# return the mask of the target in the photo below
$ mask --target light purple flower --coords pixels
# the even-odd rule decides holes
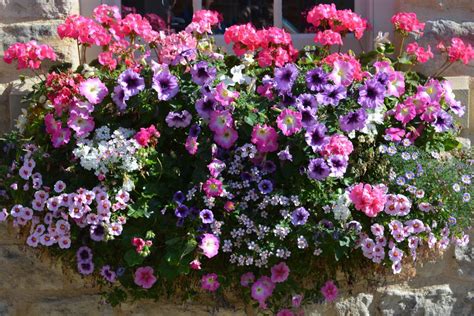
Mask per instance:
[[[202,86],[210,84],[215,79],[216,73],[216,68],[213,67],[209,67],[208,63],[205,61],[200,61],[191,68],[192,81],[198,85]]]
[[[309,178],[312,179],[318,180],[322,180],[329,176],[330,172],[330,168],[322,158],[317,158],[315,159],[311,159],[309,164],[308,167],[307,173]]]
[[[85,246],[83,246],[79,248],[76,253],[76,258],[78,262],[87,262],[92,261],[93,256],[92,251],[89,247]]]
[[[126,101],[128,101],[130,96],[127,94],[126,93],[124,89],[121,85],[117,85],[114,89],[114,92],[112,96],[112,99],[117,106],[117,109],[118,107],[119,111],[123,111],[125,110],[127,106]]]
[[[91,225],[90,228],[90,236],[92,240],[97,241],[103,241],[106,233],[104,226],[101,224],[97,224],[99,225]]]
[[[435,115],[435,119],[432,123],[436,132],[440,132],[439,133],[447,131],[451,129],[453,125],[453,121],[452,116],[447,113],[447,112],[443,110],[439,110]]]
[[[272,192],[273,190],[273,185],[271,181],[266,179],[259,182],[258,187],[259,191],[263,194],[268,194]]]
[[[307,86],[311,91],[317,92],[321,92],[326,84],[328,83],[328,74],[321,68],[316,68],[307,72],[305,78]]]
[[[103,101],[103,100],[108,93],[107,87],[101,81],[99,78],[91,78],[82,82],[79,86],[79,90],[80,94],[86,98],[91,104],[97,104]]]
[[[158,99],[163,101],[167,101],[173,98],[177,94],[179,90],[178,79],[173,75],[167,71],[163,71],[154,75],[152,80],[153,82],[152,87],[157,93]]]
[[[300,226],[306,224],[307,221],[310,214],[309,213],[304,207],[300,207],[296,209],[291,213],[291,221],[294,226]]]
[[[180,112],[169,112],[166,118],[166,123],[167,123],[169,127],[176,128],[184,128],[188,126],[191,122],[192,116],[187,110],[184,110]]]
[[[290,63],[289,63],[284,66],[285,67],[275,68],[274,73],[275,80],[276,86],[277,89],[282,92],[290,92],[294,83],[296,80],[298,75],[298,71],[295,65]]]
[[[366,82],[359,90],[359,95],[358,102],[362,107],[370,109],[374,109],[379,107],[383,105],[384,99],[385,87],[378,81],[374,79],[371,79],[366,81]]]
[[[345,87],[341,85],[334,85],[328,84],[324,86],[324,89],[321,94],[320,92],[317,96],[317,100],[320,104],[327,105],[337,106],[341,100],[345,99],[347,95],[347,91]]]
[[[114,283],[116,280],[117,276],[116,272],[111,269],[110,265],[106,265],[104,266],[103,266],[100,272],[100,273],[104,278],[106,280],[111,283]]]
[[[341,117],[339,121],[341,129],[346,132],[350,132],[354,130],[359,130],[363,129],[366,125],[366,123],[368,116],[364,109],[361,108],[361,109],[351,112]]]
[[[94,265],[92,261],[89,261],[85,262],[78,262],[77,266],[78,268],[79,273],[80,273],[83,275],[89,275],[93,273],[94,269]]]
[[[118,80],[119,85],[122,87],[127,95],[132,96],[136,95],[141,91],[145,89],[145,83],[143,78],[137,73],[131,69],[127,69],[119,75]]]
[[[210,114],[214,111],[215,111],[218,104],[217,100],[211,95],[206,95],[202,98],[198,99],[195,106],[196,110],[200,116],[204,119],[208,120],[210,118]]]
[[[329,176],[337,178],[342,178],[346,171],[348,164],[348,159],[346,156],[340,155],[332,155],[328,160],[328,166],[330,167],[331,171],[331,172]]]
[[[210,224],[214,222],[214,216],[212,211],[208,209],[204,209],[200,212],[199,216],[204,224]]]
[[[329,143],[329,139],[326,135],[327,128],[322,124],[317,123],[316,125],[313,125],[313,127],[305,133],[305,139],[307,144],[312,147],[313,151],[316,152],[323,149],[325,145]]]
[[[308,107],[313,108],[316,112],[318,105],[318,103],[315,96],[311,94],[306,93],[298,96],[296,100],[296,105],[298,108],[301,107]]]

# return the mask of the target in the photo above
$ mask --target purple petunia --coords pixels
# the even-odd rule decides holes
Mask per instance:
[[[175,213],[176,217],[185,219],[188,215],[189,217],[190,212],[189,208],[185,205],[184,204],[181,204],[175,209]]]
[[[330,174],[329,176],[337,178],[342,178],[344,174],[346,171],[348,164],[348,159],[346,156],[340,155],[332,155],[328,160],[328,165],[330,168]]]
[[[306,224],[307,221],[310,214],[309,213],[304,207],[300,207],[296,209],[291,213],[291,221],[294,226],[300,226]]]
[[[169,127],[176,128],[183,128],[188,126],[191,122],[192,117],[190,113],[186,110],[184,110],[180,112],[169,112],[165,120]]]
[[[126,93],[124,89],[121,85],[117,85],[114,89],[114,93],[113,94],[112,99],[117,106],[120,112],[125,110],[127,106],[126,101],[128,101],[130,96],[127,94]]]
[[[435,115],[435,117],[433,123],[432,123],[436,132],[444,132],[452,128],[453,124],[453,121],[452,116],[447,113],[447,112],[443,110],[439,110]]]
[[[143,78],[137,73],[131,69],[127,69],[119,75],[118,80],[119,85],[123,88],[126,94],[130,96],[133,96],[137,94],[141,91],[145,89],[145,83]]]
[[[103,225],[101,224],[97,224],[99,225],[91,225],[90,228],[90,236],[92,240],[97,241],[103,241],[106,233],[106,231]]]
[[[306,83],[308,88],[312,91],[317,92],[321,92],[324,88],[324,87],[328,82],[328,74],[321,68],[315,68],[315,69],[308,71],[305,77]]]
[[[199,215],[201,219],[204,224],[210,224],[214,222],[214,216],[212,211],[208,209],[203,209],[199,214]]]
[[[296,106],[299,111],[301,115],[301,121],[303,128],[308,130],[313,128],[314,126],[317,122],[317,117],[315,108],[302,106]]]
[[[305,135],[305,139],[307,144],[312,147],[313,151],[316,152],[323,149],[324,146],[329,142],[329,138],[326,135],[327,127],[322,124],[315,124],[312,129],[306,131]]]
[[[216,73],[216,68],[212,67],[209,67],[208,63],[205,61],[200,61],[191,68],[191,73],[193,82],[201,86],[209,85],[215,79]]]
[[[292,161],[293,159],[293,157],[289,150],[289,149],[288,145],[284,150],[281,150],[278,154],[278,158],[283,161],[286,160]]]
[[[179,204],[182,204],[186,198],[185,194],[181,191],[178,191],[174,193],[173,198],[174,201]]]
[[[287,92],[291,91],[293,85],[297,78],[298,74],[298,70],[294,64],[289,63],[284,66],[285,67],[275,68],[274,74],[276,86],[277,89],[282,92]]]
[[[359,94],[358,103],[362,105],[362,107],[370,109],[374,109],[380,107],[384,102],[385,87],[378,81],[374,79],[370,79],[372,80],[367,80],[365,84],[359,90]]]
[[[367,118],[368,118],[367,114],[364,109],[360,109],[352,112],[350,112],[344,116],[340,117],[339,123],[342,130],[346,132],[350,132],[355,130],[359,130],[363,129],[366,125]]]
[[[330,173],[330,169],[328,165],[326,163],[324,159],[320,158],[315,158],[317,159],[311,159],[309,163],[307,173],[309,178],[311,179],[318,180],[322,180],[328,177]]]
[[[296,106],[299,107],[310,107],[315,109],[316,111],[317,109],[318,103],[315,96],[311,94],[306,93],[298,96],[296,100]]]
[[[89,247],[85,246],[82,246],[77,250],[76,255],[77,262],[87,262],[92,260],[93,256],[92,251]]]
[[[206,95],[202,98],[197,100],[195,107],[198,114],[204,119],[208,120],[210,117],[211,112],[215,111],[218,104],[217,100],[211,95]]]
[[[79,273],[81,273],[83,275],[89,275],[93,273],[94,269],[94,265],[92,261],[88,261],[86,262],[78,262],[77,266]]]
[[[273,190],[273,185],[271,181],[266,179],[259,182],[258,187],[259,191],[263,194],[268,194],[272,192]]]
[[[104,278],[106,280],[111,283],[113,283],[116,281],[117,275],[115,271],[113,271],[109,265],[104,265],[106,266],[103,266],[100,272],[100,273]]]
[[[178,79],[167,71],[163,71],[158,73],[153,76],[153,82],[152,87],[157,93],[159,100],[166,101],[171,99],[177,94],[179,90]]]
[[[345,99],[347,95],[347,91],[345,87],[341,85],[334,85],[328,84],[324,86],[324,91],[323,89],[322,93],[318,94],[317,99],[320,104],[327,105],[337,106],[341,100]]]

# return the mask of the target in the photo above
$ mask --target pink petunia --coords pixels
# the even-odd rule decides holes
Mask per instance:
[[[266,125],[257,125],[253,128],[251,142],[257,146],[257,150],[262,153],[269,152],[273,152],[278,150],[278,143],[277,141],[278,135],[274,128]]]
[[[274,283],[281,283],[287,280],[290,270],[288,266],[287,266],[285,262],[281,262],[271,268],[271,281]]]
[[[218,281],[218,277],[217,274],[213,273],[204,275],[203,276],[201,280],[201,288],[212,292],[216,291],[219,288],[220,284]]]
[[[220,243],[219,242],[219,238],[212,234],[208,233],[204,234],[199,245],[199,247],[203,252],[203,253],[207,258],[211,258],[217,255],[219,250]]]
[[[324,297],[327,302],[332,302],[336,300],[338,295],[338,289],[332,280],[328,280],[321,289],[321,293],[322,293]]]
[[[147,289],[151,288],[155,283],[157,279],[154,275],[154,271],[152,267],[146,266],[148,267],[142,267],[138,268],[135,272],[134,279],[135,284],[142,287],[142,288]]]
[[[203,189],[206,194],[206,196],[211,197],[217,197],[222,195],[223,191],[222,183],[219,179],[211,178],[206,181],[203,185]]]
[[[215,133],[214,136],[214,141],[221,147],[225,149],[229,149],[234,145],[238,138],[238,133],[234,128],[230,127],[226,127],[219,133]]]
[[[290,109],[284,109],[277,118],[277,126],[282,132],[285,136],[290,136],[300,131],[302,127],[302,117],[301,113]]]
[[[104,83],[98,78],[91,78],[82,82],[79,86],[79,90],[80,94],[86,98],[91,104],[99,104],[105,97],[108,93],[108,90]]]

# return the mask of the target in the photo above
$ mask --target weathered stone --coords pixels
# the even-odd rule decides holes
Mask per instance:
[[[211,315],[222,316],[229,316],[233,315],[237,316],[242,315],[246,315],[245,311],[238,310],[220,309],[216,309],[202,305],[192,304],[171,305],[162,302],[158,303],[152,303],[142,302],[144,303],[128,304],[124,304],[116,309],[117,314],[131,315],[132,314],[136,316],[146,316],[150,315],[157,316],[165,316],[169,315],[184,316],[188,315],[203,316]]]
[[[8,104],[10,89],[11,91],[11,84],[0,84],[0,135],[3,133],[7,132],[10,128],[10,117]]]
[[[344,315],[365,316],[370,316],[372,307],[371,305],[373,301],[374,295],[361,293],[353,297],[348,298],[336,303],[335,306],[336,310],[339,315]]]
[[[106,304],[103,304],[101,296],[97,295],[77,295],[68,299],[61,296],[46,298],[32,304],[26,312],[26,315],[38,315],[61,316],[65,315],[72,316],[102,316],[113,315],[113,308]]]
[[[11,305],[5,302],[0,302],[0,316],[7,316],[12,314],[12,309]]]
[[[0,21],[7,23],[32,20],[47,19],[56,19],[63,18],[70,14],[79,12],[79,0],[0,0]]]

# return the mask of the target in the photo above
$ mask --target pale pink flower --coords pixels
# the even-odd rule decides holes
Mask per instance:
[[[289,275],[290,270],[288,266],[287,266],[285,262],[281,262],[271,268],[271,281],[274,283],[280,283],[286,281]]]
[[[204,275],[203,276],[201,280],[201,288],[212,292],[216,291],[219,288],[220,284],[218,281],[218,277],[217,274],[213,273]]]
[[[150,288],[154,285],[157,280],[157,279],[154,275],[154,271],[152,267],[146,266],[148,267],[141,267],[136,270],[134,276],[134,281],[136,285],[140,286],[145,289],[149,289]]]
[[[199,245],[199,247],[203,252],[203,253],[207,258],[211,258],[217,255],[219,251],[219,247],[220,245],[218,237],[212,234],[208,233],[204,234]]]

